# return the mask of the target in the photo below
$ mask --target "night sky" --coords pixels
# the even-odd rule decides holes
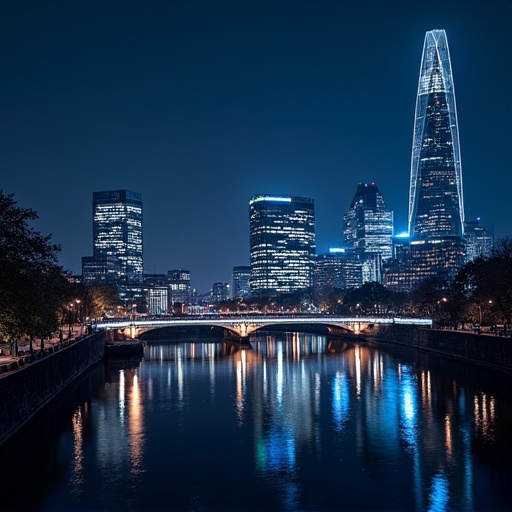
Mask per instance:
[[[142,194],[144,209],[144,272],[163,273],[176,268],[190,269],[192,284],[200,292],[209,290],[213,282],[230,282],[232,266],[249,265],[248,202],[252,195],[263,193],[302,195],[315,200],[318,253],[342,243],[342,219],[360,182],[376,182],[388,207],[395,212],[395,233],[406,231],[411,147],[418,76],[425,31],[445,28],[451,53],[460,132],[466,219],[494,225],[496,238],[512,235],[512,0],[376,1],[279,1],[46,1],[0,0],[0,189],[13,195],[19,206],[34,209],[40,217],[35,227],[63,248],[58,258],[65,269],[81,274],[81,257],[92,255],[92,192],[125,188]]]

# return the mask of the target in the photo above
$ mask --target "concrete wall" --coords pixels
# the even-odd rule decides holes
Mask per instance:
[[[0,446],[46,404],[82,373],[90,367],[104,358],[104,337],[102,332],[87,337],[57,351],[46,355],[16,370],[0,375]]]
[[[359,336],[363,339],[374,342],[381,341],[403,345],[466,360],[507,371],[512,373],[512,338],[478,334],[469,332],[441,330],[402,325],[395,325],[375,324],[372,329],[367,330]]]

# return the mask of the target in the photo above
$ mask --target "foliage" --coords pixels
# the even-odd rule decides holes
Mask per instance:
[[[460,270],[455,279],[452,287],[453,293],[466,301],[467,308],[466,313],[468,318],[474,322],[482,321],[489,323],[504,322],[510,324],[512,315],[512,238],[506,237],[497,241],[489,257],[481,257],[467,264]]]
[[[39,217],[33,210],[19,207],[12,195],[6,195],[0,190],[0,341],[16,341],[23,337],[47,336],[58,327],[57,309],[67,282],[62,268],[57,265],[57,253],[61,248],[51,242],[51,236],[44,236],[29,225]]]
[[[346,294],[345,301],[345,306],[351,314],[356,314],[375,315],[396,313],[402,310],[407,302],[407,298],[406,294],[392,292],[382,285],[376,282],[369,282],[356,289],[352,290]]]
[[[119,297],[115,287],[109,284],[97,284],[88,286],[85,289],[84,297],[85,301],[84,304],[85,308],[84,317],[97,318],[102,317],[108,314],[111,315],[115,312],[116,308],[119,303]]]

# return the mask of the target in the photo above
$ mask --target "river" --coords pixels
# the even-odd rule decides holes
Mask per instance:
[[[252,349],[207,339],[163,341],[147,345],[142,360],[112,360],[95,367],[58,398],[0,453],[1,487],[0,510],[63,511],[227,511],[480,510],[512,510],[512,395],[510,375],[477,366],[390,345],[374,347],[346,342],[315,334],[267,332],[251,338]]]

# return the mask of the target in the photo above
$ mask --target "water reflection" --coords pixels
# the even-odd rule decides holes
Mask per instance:
[[[101,390],[75,406],[68,429],[62,433],[58,450],[69,475],[68,485],[43,498],[49,508],[71,509],[78,505],[89,510],[187,510],[230,509],[289,510],[339,510],[370,509],[389,510],[506,509],[509,504],[507,483],[512,476],[509,460],[512,453],[509,434],[512,423],[508,380],[492,374],[468,372],[463,365],[441,363],[435,358],[414,355],[300,333],[263,333],[251,338],[251,350],[225,342],[165,343],[147,345],[142,362],[108,365]],[[477,383],[472,380],[477,375],[483,376]]]

